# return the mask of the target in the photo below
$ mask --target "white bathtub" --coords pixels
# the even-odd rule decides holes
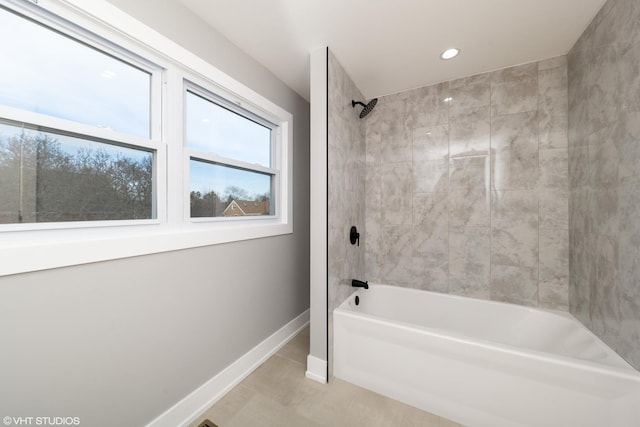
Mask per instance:
[[[555,426],[604,427],[640,426],[640,374],[569,314],[384,285],[371,285],[369,290],[359,289],[334,311],[334,376],[427,411],[469,426]],[[355,306],[356,295],[361,303]]]

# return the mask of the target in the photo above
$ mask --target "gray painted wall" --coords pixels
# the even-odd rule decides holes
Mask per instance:
[[[636,0],[608,0],[568,55],[569,100],[570,252],[570,311],[636,368],[640,369],[640,67],[640,3]]]
[[[78,416],[84,426],[145,425],[309,307],[309,104],[260,65],[240,51],[175,1],[137,0],[113,0],[114,4],[292,113],[294,117],[294,233],[289,235],[4,277],[0,278],[0,330],[2,362],[0,366],[0,416]]]

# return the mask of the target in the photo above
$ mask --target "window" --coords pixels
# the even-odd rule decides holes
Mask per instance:
[[[146,150],[136,149],[45,130],[23,124],[18,125],[0,120],[0,224],[17,223],[146,219],[154,218],[153,187],[153,152]]]
[[[152,70],[142,68],[149,65],[123,59],[127,52],[101,50],[89,44],[85,34],[46,26],[30,18],[0,7],[0,37],[7,42],[0,44],[0,58],[8,58],[0,69],[0,224],[59,223],[92,221],[145,220],[157,218],[154,169],[156,150],[152,141]]]
[[[0,59],[0,201],[0,276],[4,275],[285,234],[292,233],[292,115],[178,45],[103,0],[28,1],[0,0]]]
[[[1,72],[0,104],[21,109],[146,138],[150,138],[150,119],[151,73],[145,71],[69,36],[0,7],[0,39],[6,42],[0,43],[0,57],[10,59],[3,62]]]
[[[277,126],[260,117],[210,93],[189,88],[186,92],[186,110],[185,133],[189,156],[190,186],[190,218],[208,217],[271,216],[275,215],[274,184],[278,178],[279,171],[274,166],[274,139],[273,134],[277,132]]]

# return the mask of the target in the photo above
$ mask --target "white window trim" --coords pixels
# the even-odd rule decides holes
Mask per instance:
[[[65,223],[66,229],[42,225],[43,229],[0,231],[0,276],[205,246],[293,233],[292,177],[293,115],[197,56],[103,0],[38,0],[38,6],[122,47],[135,52],[144,52],[140,55],[166,69],[163,78],[155,80],[166,87],[163,91],[159,86],[151,91],[157,96],[162,91],[162,111],[152,110],[153,118],[170,115],[182,117],[182,105],[184,73],[199,76],[211,84],[223,88],[241,102],[243,108],[269,113],[267,118],[277,125],[281,138],[276,155],[283,160],[279,166],[279,179],[274,186],[279,202],[278,216],[266,218],[245,218],[241,221],[223,221],[215,222],[185,221],[184,208],[189,202],[189,193],[184,192],[184,184],[188,170],[184,168],[183,119],[162,121],[162,129],[152,129],[152,140],[158,143],[151,148],[156,151],[158,218],[153,220],[106,222]],[[50,120],[70,131],[85,131],[83,125],[37,115],[38,125],[44,120]],[[113,131],[92,129],[90,135],[106,139],[114,139]],[[0,3],[18,9],[25,2],[14,0],[0,0]],[[12,111],[12,117],[29,118],[27,112]],[[132,137],[118,134],[117,140],[123,142]],[[176,71],[176,64],[183,64],[184,69]],[[136,138],[135,145],[146,146],[141,141]]]
[[[279,155],[281,133],[277,123],[279,121],[278,117],[274,117],[267,111],[260,111],[238,99],[234,95],[215,87],[205,88],[206,84],[196,76],[189,76],[184,80],[183,99],[183,106],[188,92],[201,97],[215,104],[220,105],[248,119],[253,119],[232,107],[237,106],[241,110],[247,111],[249,115],[254,115],[257,122],[271,129],[271,156],[273,165],[269,167],[246,163],[240,160],[225,157],[209,152],[184,147],[185,167],[184,194],[190,194],[190,160],[203,161],[260,173],[273,176],[271,201],[275,203],[275,215],[263,216],[255,218],[241,217],[190,217],[190,203],[184,203],[184,215],[185,221],[195,223],[209,223],[227,221],[246,221],[253,220],[266,221],[280,220],[280,194],[284,192],[280,186],[283,181],[280,177],[280,167],[282,162]],[[224,102],[219,102],[220,98]]]

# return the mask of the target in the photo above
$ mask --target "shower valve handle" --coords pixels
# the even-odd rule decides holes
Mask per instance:
[[[350,230],[350,243],[355,246],[356,242],[358,247],[359,245],[359,241],[360,233],[358,233],[356,226],[352,226]]]

